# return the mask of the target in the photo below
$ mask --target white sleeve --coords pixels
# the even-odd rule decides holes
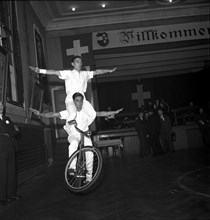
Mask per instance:
[[[64,111],[60,111],[60,115],[61,115],[60,119],[65,119],[66,120],[68,116],[68,111],[66,110],[62,110]]]
[[[59,72],[61,73],[60,74],[59,78],[63,80],[68,79],[71,75],[71,70],[63,70]]]
[[[88,80],[93,78],[93,71],[87,71],[87,78]]]

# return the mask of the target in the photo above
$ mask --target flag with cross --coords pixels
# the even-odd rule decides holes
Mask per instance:
[[[132,100],[137,100],[138,104],[139,109],[140,108],[144,105],[145,105],[145,104],[144,100],[152,98],[151,97],[151,92],[149,91],[144,91],[143,88],[143,84],[138,84],[136,86],[137,88],[137,92],[133,93],[132,94]]]
[[[108,105],[112,107],[112,109],[117,109],[123,107],[123,112],[137,112],[142,105],[147,105],[149,101],[151,101],[154,97],[155,92],[154,94],[153,82],[150,80],[128,80],[124,81],[106,82],[99,84],[101,85],[97,87],[98,94],[97,92],[99,103],[99,109],[107,109]]]
[[[63,61],[63,69],[68,69],[72,68],[71,63],[72,57],[76,55],[78,55],[82,57],[83,66],[93,66],[94,64],[94,59],[92,45],[92,35],[90,34],[84,34],[80,35],[76,35],[70,36],[72,35],[60,37],[61,46]]]

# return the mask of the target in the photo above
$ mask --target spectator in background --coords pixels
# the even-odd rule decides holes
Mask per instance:
[[[209,123],[209,116],[205,113],[203,108],[201,107],[200,106],[198,114],[195,117],[195,122],[198,124],[199,128],[202,138],[203,143],[205,147],[207,147],[209,142],[209,132],[210,128]]]
[[[154,105],[153,104],[154,113],[157,113],[157,110],[160,106],[160,100],[158,99],[156,99]]]
[[[162,98],[160,99],[160,103],[159,107],[161,107],[163,111],[164,114],[166,115],[170,115],[170,107],[168,103]]]
[[[15,153],[16,150],[18,150],[18,145],[15,136],[16,136],[18,132],[18,128],[10,119],[10,118],[5,116],[5,108],[1,102],[0,103],[0,205],[6,205],[12,201],[12,200],[16,200],[20,199],[20,196],[17,196],[17,181]]]
[[[150,151],[149,143],[148,141],[149,135],[146,121],[144,117],[144,114],[142,109],[140,109],[139,113],[139,117],[137,119],[134,124],[134,126],[138,134],[139,139],[140,143],[139,158],[144,157],[148,155]]]
[[[189,108],[188,113],[187,111],[189,121],[193,122],[195,120],[196,110],[195,105],[194,107],[194,102],[191,101],[189,104]]]
[[[166,152],[175,152],[175,148],[171,136],[172,138],[172,127],[170,119],[168,115],[164,114],[164,112],[162,108],[159,108],[158,110],[158,114],[160,118],[160,125],[161,123],[160,132],[160,137],[162,145],[163,151]]]
[[[148,127],[149,131],[149,140],[151,147],[153,151],[153,156],[155,156],[163,154],[163,151],[160,142],[160,128],[161,126],[159,118],[157,114],[154,114],[154,110],[152,109],[148,109],[148,112],[149,116],[147,120]]]
[[[152,101],[149,101],[147,105],[144,109],[147,109],[145,108],[150,109],[154,109],[154,105]]]
[[[146,108],[144,111],[144,118],[147,123],[149,116],[148,110]]]

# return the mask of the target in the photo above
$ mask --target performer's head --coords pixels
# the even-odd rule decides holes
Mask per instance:
[[[83,101],[84,97],[81,93],[75,92],[77,93],[74,93],[72,97],[76,108],[78,110],[76,111],[81,111],[83,105]]]
[[[76,56],[73,57],[72,60],[71,64],[74,68],[75,70],[80,71],[82,67],[82,60],[81,56],[76,55]]]

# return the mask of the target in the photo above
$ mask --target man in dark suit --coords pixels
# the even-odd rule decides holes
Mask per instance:
[[[153,151],[153,156],[155,156],[163,154],[163,150],[160,143],[160,127],[161,127],[159,118],[157,114],[155,114],[153,109],[151,107],[148,111],[149,116],[147,121],[149,129],[149,139],[151,146],[151,147]]]
[[[15,154],[16,149],[17,151],[18,146],[15,137],[18,132],[18,128],[14,124],[9,118],[5,116],[5,109],[2,103],[0,101],[0,205],[6,205],[13,200],[16,200],[21,198],[17,196],[17,186],[16,173]]]
[[[148,130],[146,126],[146,122],[144,118],[144,115],[142,110],[140,110],[138,119],[135,121],[134,126],[138,134],[139,139],[140,143],[140,146],[139,157],[143,157],[148,155],[150,151],[149,145],[148,142],[148,136],[149,138]]]
[[[208,146],[210,141],[209,134],[210,125],[209,122],[209,118],[208,116],[204,111],[203,107],[200,107],[199,110],[198,114],[196,114],[195,118],[195,122],[196,122],[199,128],[202,138],[203,143],[206,148]]]
[[[175,148],[173,142],[171,138],[172,127],[170,119],[168,115],[164,115],[162,107],[158,109],[158,114],[160,118],[160,122],[161,126],[160,131],[160,136],[162,144],[162,145],[164,152],[175,152]]]

